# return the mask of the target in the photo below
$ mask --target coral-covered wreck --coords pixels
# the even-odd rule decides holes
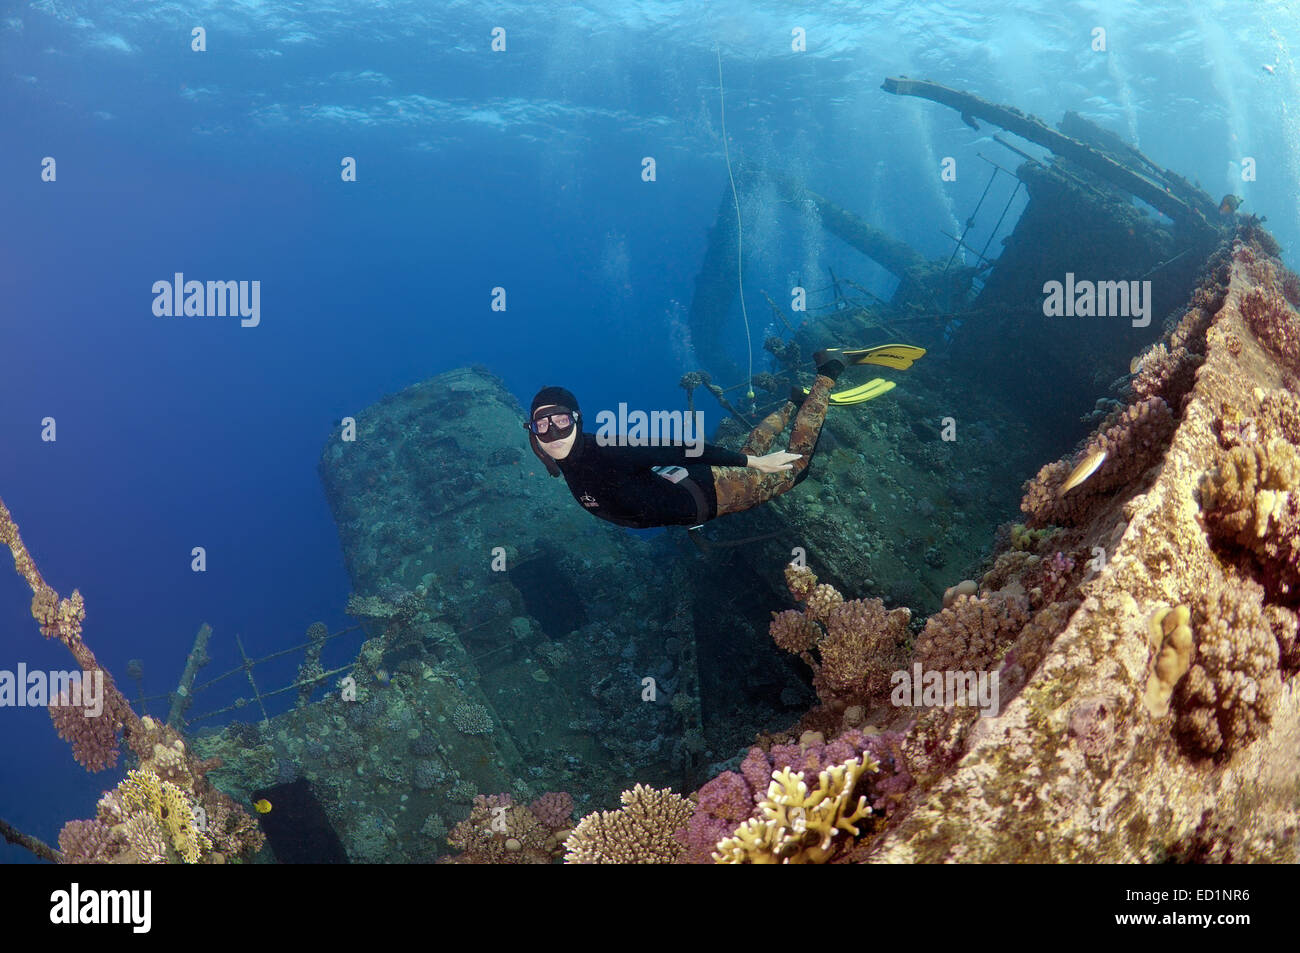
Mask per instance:
[[[932,86],[891,80],[894,92],[928,95],[1053,149],[1015,170],[1029,201],[998,259],[966,267],[922,260],[818,195],[814,204],[826,228],[900,273],[894,301],[832,307],[768,349],[773,359],[755,386],[783,395],[815,347],[901,328],[933,350],[887,401],[829,419],[811,478],[796,492],[712,527],[700,554],[677,531],[643,540],[589,518],[517,448],[519,406],[483,368],[449,372],[360,414],[358,446],[328,445],[321,466],[355,585],[379,616],[357,670],[364,698],[350,707],[332,697],[274,721],[257,734],[265,774],[302,771],[319,787],[354,859],[431,859],[451,846],[458,861],[694,862],[1295,860],[1300,712],[1296,691],[1300,532],[1300,287],[1258,219],[1219,210],[1211,197],[1075,115],[1055,131],[1031,117]],[[1067,276],[1149,283],[1152,320],[1044,317],[1044,284]],[[735,246],[720,213],[692,317],[705,364],[729,300],[717,263]],[[963,705],[924,673],[972,673]],[[716,441],[740,439],[747,409],[733,408]],[[458,440],[457,407],[474,420],[474,440]],[[776,180],[791,203],[809,201],[799,185]],[[574,793],[575,822],[550,792]],[[1063,454],[1042,468],[1041,448]],[[796,546],[808,568],[787,565]]]
[[[298,706],[286,714],[188,739],[193,793],[223,806],[277,785],[306,785],[352,861],[661,863],[1297,861],[1300,821],[1300,636],[1300,287],[1265,228],[1072,113],[1058,127],[937,85],[896,78],[884,88],[956,107],[969,124],[996,123],[1050,152],[1037,158],[1004,142],[1022,161],[1011,176],[1029,200],[995,261],[959,237],[975,264],[927,260],[799,183],[749,166],[738,177],[746,189],[764,185],[899,278],[891,301],[836,297],[785,339],[768,340],[769,366],[752,381],[761,394],[785,395],[818,346],[900,333],[932,350],[887,399],[828,419],[810,477],[793,493],[709,527],[698,550],[677,530],[645,539],[588,517],[528,455],[518,427],[524,409],[485,367],[461,368],[405,390],[356,415],[356,441],[330,437],[319,463],[367,636],[345,694],[335,685],[314,701],[315,669],[305,664]],[[728,194],[710,238],[690,321],[701,363],[724,376],[736,246]],[[1148,283],[1150,320],[1045,315],[1045,284],[1066,279]],[[756,409],[729,403],[715,442],[738,444]],[[242,813],[222,833],[245,854],[260,846]],[[701,386],[726,403],[726,391],[700,371],[683,379],[689,402]],[[86,825],[69,832],[81,855],[102,849]]]

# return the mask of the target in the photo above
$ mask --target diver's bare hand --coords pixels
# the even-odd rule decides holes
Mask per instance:
[[[791,470],[793,461],[800,460],[803,455],[784,451],[779,451],[760,456],[747,456],[747,466],[765,473],[772,473]]]

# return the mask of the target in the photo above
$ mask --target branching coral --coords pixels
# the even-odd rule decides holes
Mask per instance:
[[[119,757],[118,736],[121,726],[112,709],[106,706],[98,715],[93,715],[82,705],[74,705],[66,692],[62,692],[56,702],[50,705],[48,709],[58,735],[71,745],[74,759],[88,771],[96,772],[115,766]]]
[[[494,726],[489,713],[485,707],[477,704],[467,703],[459,705],[453,712],[452,720],[458,730],[465,734],[472,735],[488,734],[493,732]]]
[[[65,824],[59,835],[58,842],[64,863],[75,864],[104,863],[110,861],[118,848],[112,830],[106,825],[98,821],[88,820],[76,820]]]
[[[822,662],[813,682],[823,700],[833,695],[871,697],[888,690],[891,672],[897,669],[901,661],[899,649],[909,635],[910,610],[902,608],[887,611],[880,599],[843,601],[829,613],[826,622],[826,634],[817,647]]]
[[[1027,514],[1029,525],[1079,525],[1087,520],[1097,502],[1116,490],[1129,484],[1159,460],[1175,428],[1174,418],[1167,403],[1161,397],[1152,397],[1127,407],[1112,426],[1091,441],[1075,461],[1061,460],[1043,467],[1034,479],[1026,484],[1021,510]],[[1062,489],[1076,462],[1103,452],[1106,458],[1086,482],[1062,494]]]
[[[1270,598],[1290,605],[1300,600],[1300,452],[1285,440],[1273,439],[1266,446],[1238,445],[1216,457],[1216,465],[1201,481],[1201,501],[1207,525],[1216,541],[1229,547],[1239,547],[1252,553],[1262,568],[1261,578]]]
[[[801,774],[787,768],[774,772],[766,796],[759,805],[759,817],[748,820],[729,838],[720,842],[714,858],[718,863],[823,863],[831,859],[849,840],[859,834],[857,822],[871,814],[865,797],[853,797],[861,774],[878,770],[878,764],[867,754],[860,758],[826,769],[819,774],[817,788],[810,790]]]
[[[200,827],[197,804],[187,792],[147,770],[135,769],[116,788],[101,799],[96,822],[73,821],[66,828],[74,838],[89,823],[98,823],[111,832],[116,848],[111,859],[117,862],[157,863],[177,857],[187,863],[197,863],[206,851],[212,848],[211,838]]]
[[[685,847],[673,834],[687,825],[692,813],[689,802],[667,789],[654,789],[638,784],[632,790],[622,792],[621,799],[624,806],[618,810],[593,813],[583,817],[566,841],[565,863],[596,864],[672,864],[679,859]]]
[[[1015,638],[1028,620],[1028,613],[1019,600],[994,595],[985,597],[959,596],[950,607],[930,617],[916,644],[915,660],[927,671],[986,671],[996,667],[999,655]]]
[[[1173,704],[1177,714],[1176,731],[1180,740],[1191,753],[1208,756],[1225,756],[1257,739],[1270,720],[1280,689],[1278,642],[1262,611],[1263,589],[1247,579],[1235,584],[1227,584],[1199,598],[1192,616],[1195,633],[1195,653],[1193,665],[1174,691]]]
[[[819,632],[814,623],[802,613],[796,610],[791,609],[780,612],[773,612],[769,630],[774,643],[785,651],[797,654],[807,651],[813,647]]]
[[[902,608],[888,611],[880,599],[846,601],[833,586],[818,583],[812,571],[792,564],[786,567],[786,577],[792,596],[806,603],[804,612],[789,610],[774,614],[769,631],[775,643],[784,650],[801,655],[815,671],[814,685],[822,699],[872,696],[888,689],[890,673],[900,665],[899,649],[909,634],[910,609]],[[814,660],[810,651],[815,646],[821,662]]]

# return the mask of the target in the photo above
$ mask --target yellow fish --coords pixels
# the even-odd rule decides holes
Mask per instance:
[[[1107,455],[1105,451],[1097,450],[1085,457],[1072,471],[1062,485],[1059,494],[1063,495],[1070,490],[1086,481],[1101,465],[1105,460]]]
[[[266,814],[272,811],[272,805],[270,801],[264,798],[253,803],[253,806],[257,813],[262,814]]]
[[[1220,214],[1226,216],[1233,214],[1240,205],[1243,199],[1235,194],[1227,194],[1223,199],[1220,205],[1219,210]]]

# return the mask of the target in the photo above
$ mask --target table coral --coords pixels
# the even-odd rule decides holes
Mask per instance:
[[[690,802],[667,789],[654,789],[638,784],[632,790],[622,792],[623,807],[615,811],[592,812],[581,819],[566,842],[565,863],[598,864],[674,864],[684,851],[684,845],[673,834],[687,825],[692,813]]]

